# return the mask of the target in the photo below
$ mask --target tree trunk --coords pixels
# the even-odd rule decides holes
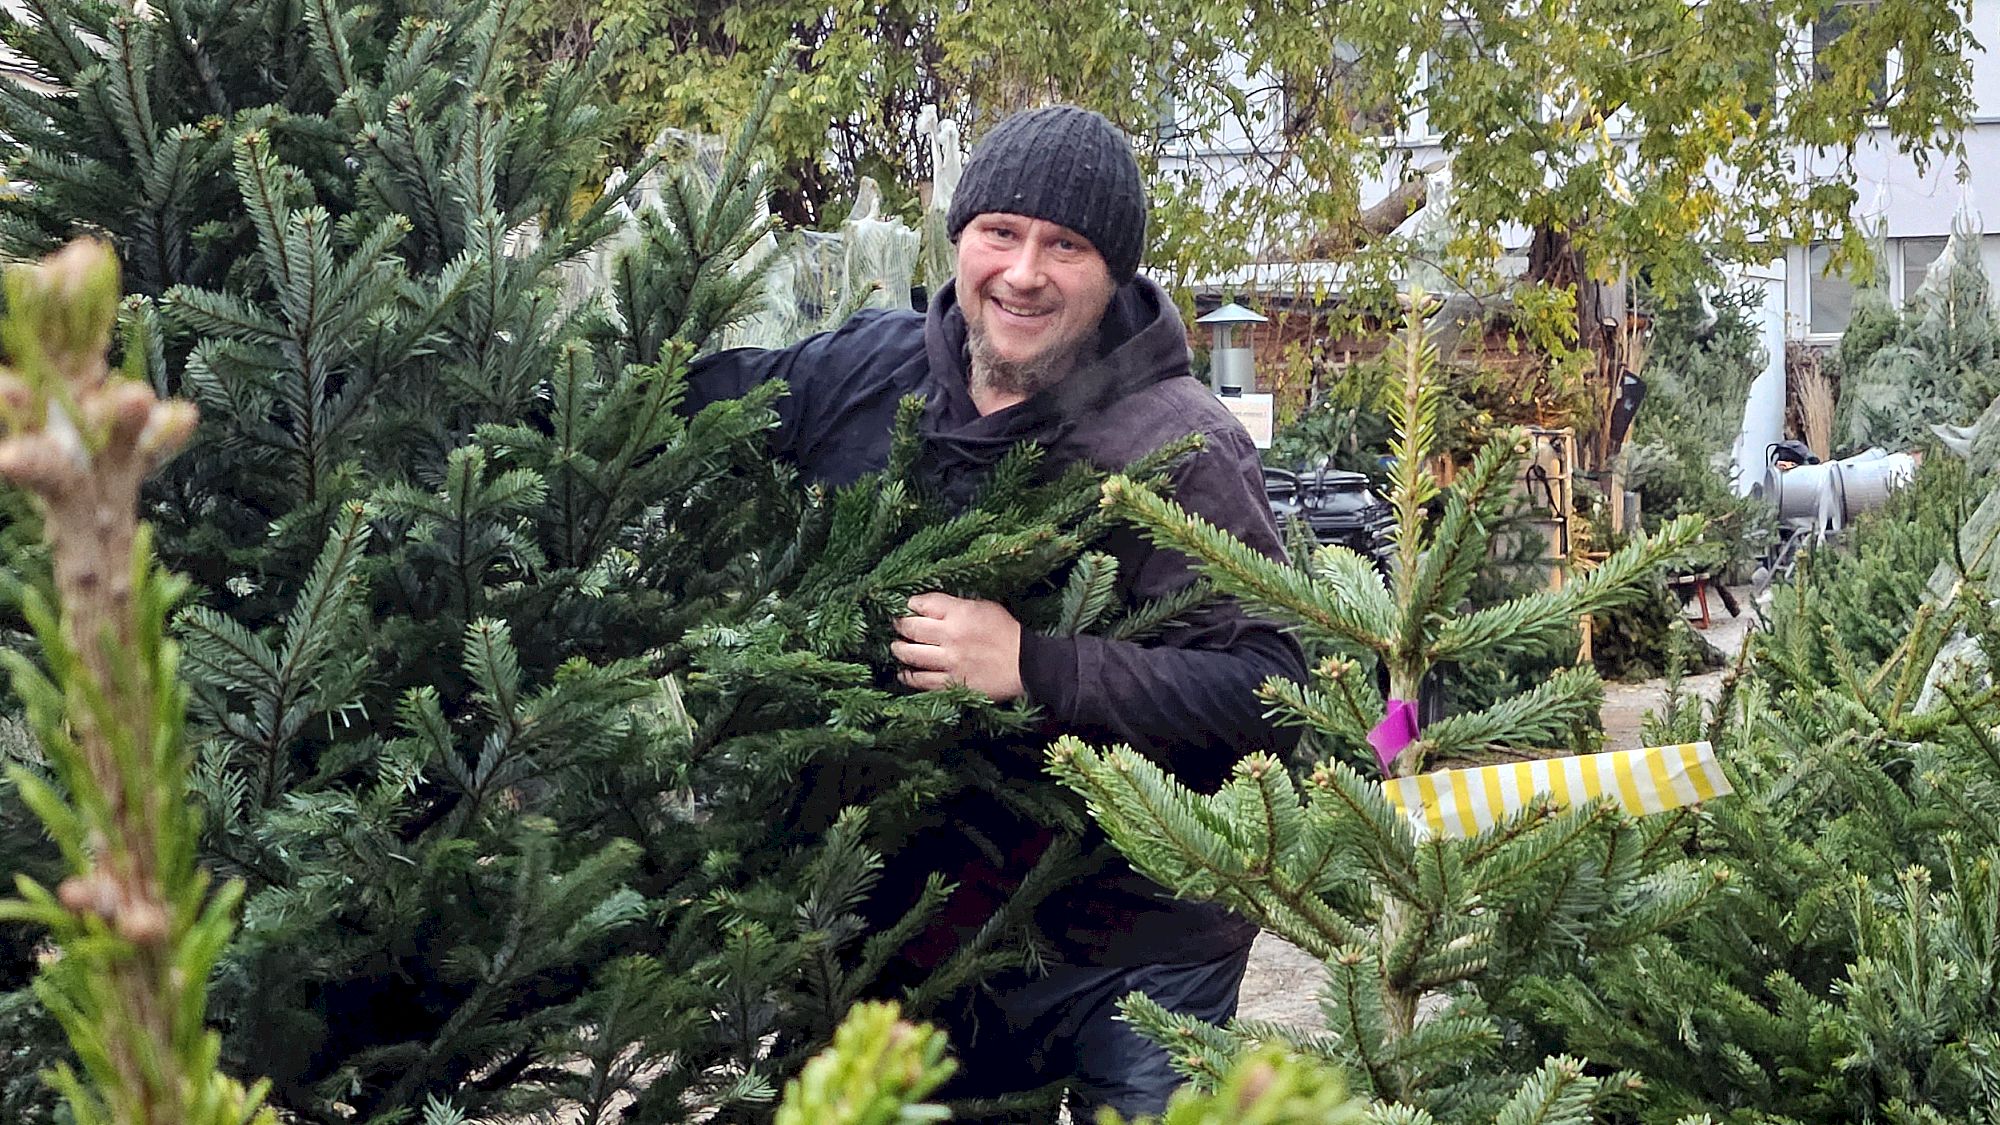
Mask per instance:
[[[1611,455],[1610,414],[1620,389],[1620,377],[1626,368],[1627,336],[1624,323],[1626,310],[1622,284],[1608,285],[1589,277],[1583,256],[1574,246],[1566,232],[1549,226],[1537,227],[1529,244],[1529,264],[1524,281],[1568,288],[1574,291],[1578,347],[1588,353],[1589,392],[1597,415],[1587,441],[1582,442],[1583,464],[1593,473],[1607,465]]]
[[[1307,260],[1325,260],[1352,251],[1388,234],[1427,203],[1429,168],[1424,168],[1392,189],[1384,199],[1364,209],[1348,225],[1323,227],[1310,236],[1301,248],[1298,257]]]
[[[1449,365],[1468,327],[1481,322],[1482,318],[1479,298],[1464,292],[1457,292],[1449,296],[1439,310],[1432,315],[1427,332],[1429,341],[1436,350],[1439,363]]]

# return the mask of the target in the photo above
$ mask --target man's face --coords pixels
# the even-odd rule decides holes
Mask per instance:
[[[997,390],[1028,397],[1062,380],[1085,356],[1116,287],[1102,256],[1086,238],[1060,224],[994,211],[974,217],[961,232],[957,247],[958,299],[968,327],[974,379]]]

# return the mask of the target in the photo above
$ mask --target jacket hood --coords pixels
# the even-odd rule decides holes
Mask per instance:
[[[1095,359],[1085,362],[1056,385],[1015,406],[982,417],[970,397],[967,328],[954,281],[947,283],[932,301],[925,320],[925,342],[929,373],[923,390],[928,400],[922,431],[948,499],[955,507],[967,501],[988,468],[1022,440],[1054,446],[1103,405],[1162,380],[1190,373],[1190,357],[1184,323],[1163,287],[1142,275],[1116,289],[1100,324]]]

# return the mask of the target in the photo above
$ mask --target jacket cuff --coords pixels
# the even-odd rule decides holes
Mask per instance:
[[[1022,630],[1018,673],[1029,701],[1040,706],[1059,722],[1073,719],[1079,681],[1078,668],[1078,647],[1074,638],[1049,636]]]

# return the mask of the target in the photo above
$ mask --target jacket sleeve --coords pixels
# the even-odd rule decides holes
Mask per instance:
[[[1240,757],[1257,750],[1285,751],[1297,743],[1298,731],[1273,724],[1255,691],[1269,677],[1304,680],[1304,657],[1296,640],[1277,623],[1249,616],[1235,602],[1224,599],[1147,642],[1023,634],[1020,674],[1030,699],[1044,707],[1055,726],[1092,742],[1128,744],[1177,774],[1183,782],[1204,790],[1219,785]],[[1283,546],[1268,508],[1255,448],[1239,429],[1207,434],[1207,447],[1188,464],[1173,493],[1182,506],[1272,558],[1284,558]],[[1187,585],[1196,575],[1186,556],[1146,546],[1133,557],[1139,570],[1132,585],[1135,599],[1155,598]]]
[[[818,342],[818,337],[781,349],[739,348],[717,352],[694,360],[687,371],[684,396],[676,411],[690,418],[712,403],[739,398],[761,384],[777,379],[792,387],[794,374],[800,369],[800,357]],[[798,429],[800,395],[788,391],[773,403],[780,422],[771,437],[773,455],[787,456]]]
[[[774,405],[780,421],[771,438],[772,455],[802,464],[826,456],[822,442],[858,414],[874,411],[881,396],[890,396],[890,414],[901,386],[892,376],[923,351],[922,316],[908,311],[862,310],[836,329],[779,349],[738,348],[702,356],[690,365],[680,412],[689,417],[711,403],[741,396],[762,383],[780,379],[789,389]]]

